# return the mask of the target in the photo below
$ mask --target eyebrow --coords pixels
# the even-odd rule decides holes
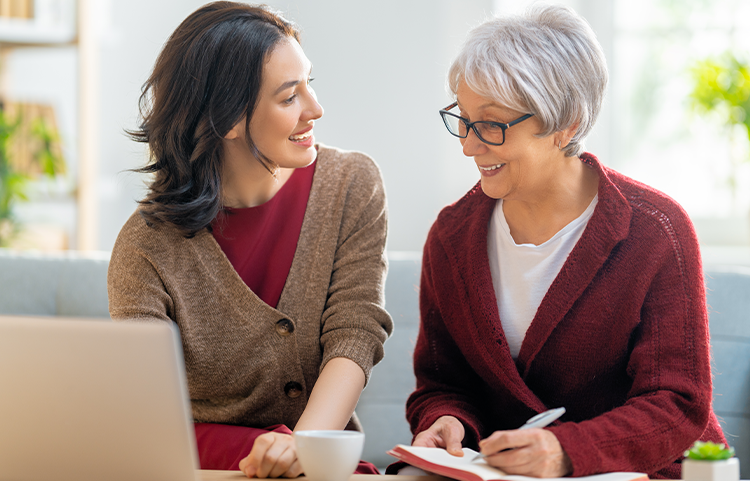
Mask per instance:
[[[274,95],[276,95],[283,91],[287,89],[295,86],[299,84],[301,82],[298,80],[291,80],[293,81],[288,81],[282,84],[274,93]]]
[[[275,91],[273,95],[276,95],[285,90],[289,88],[293,87],[297,85],[302,82],[299,80],[291,80],[284,83]],[[311,66],[308,75],[308,79],[311,74],[312,70],[312,64]]]
[[[487,102],[479,106],[479,109],[496,108],[503,108],[493,102]]]

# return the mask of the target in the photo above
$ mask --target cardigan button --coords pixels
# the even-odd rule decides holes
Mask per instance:
[[[302,393],[302,386],[300,383],[293,381],[287,383],[284,387],[285,393],[288,397],[293,399],[299,397]]]
[[[294,332],[295,328],[294,324],[288,319],[282,319],[277,322],[275,327],[276,331],[279,335],[284,337],[288,336]]]

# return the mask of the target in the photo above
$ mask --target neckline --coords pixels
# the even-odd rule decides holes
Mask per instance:
[[[284,197],[281,194],[287,190],[290,183],[293,183],[293,179],[296,181],[299,176],[301,171],[312,168],[314,172],[317,159],[310,164],[311,165],[299,168],[295,168],[290,176],[273,196],[265,202],[256,206],[235,208],[236,207],[222,206],[222,210],[226,213],[237,215],[241,215],[248,212],[254,212],[266,209],[270,206],[274,205],[280,197]]]
[[[511,234],[510,229],[504,214],[502,207],[503,199],[498,199],[495,207],[493,216],[496,216],[500,224],[502,230],[505,234],[513,247],[541,250],[546,248],[550,245],[566,235],[570,232],[589,220],[593,214],[595,208],[598,203],[599,194],[597,193],[582,214],[563,227],[549,239],[541,244],[537,245],[530,243],[524,243],[520,244],[516,243]]]

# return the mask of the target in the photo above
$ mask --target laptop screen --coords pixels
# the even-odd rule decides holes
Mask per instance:
[[[0,316],[0,480],[25,480],[53,478],[59,480],[103,479],[112,480],[196,480],[198,463],[179,335],[176,328],[165,323],[114,323],[110,321],[10,316]]]

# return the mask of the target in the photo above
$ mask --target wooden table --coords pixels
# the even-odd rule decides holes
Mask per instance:
[[[400,475],[369,475],[355,474],[350,477],[350,481],[445,481],[451,479],[436,475],[426,476]],[[241,472],[237,471],[200,470],[199,473],[201,481],[240,481],[249,479]],[[308,478],[304,477],[295,478],[295,481],[304,481]],[[287,480],[287,478],[277,478],[281,481]],[[575,477],[570,479],[574,481]]]
[[[420,476],[398,475],[379,475],[381,476],[371,475],[355,474],[350,477],[350,481],[444,481],[448,479],[441,476]],[[240,471],[199,470],[199,474],[201,481],[239,481],[249,479]],[[295,478],[295,481],[303,481],[307,479],[304,476],[299,478]],[[288,478],[277,478],[283,481]]]

